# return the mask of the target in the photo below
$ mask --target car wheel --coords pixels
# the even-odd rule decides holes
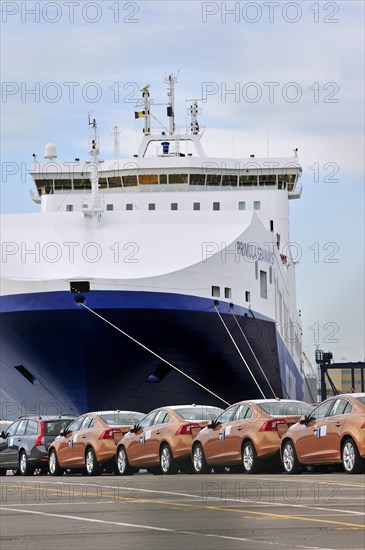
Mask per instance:
[[[342,450],[342,456],[343,466],[346,473],[352,474],[361,473],[364,469],[365,463],[360,456],[356,445],[354,441],[349,437],[344,443]]]
[[[19,468],[21,475],[26,476],[35,474],[34,473],[34,468],[29,465],[28,457],[27,456],[25,451],[22,451],[19,458]]]
[[[120,447],[117,452],[117,472],[121,475],[132,475],[135,471],[130,467],[126,451],[124,447]]]
[[[258,473],[261,469],[261,463],[256,453],[255,447],[251,441],[246,441],[243,446],[242,455],[242,460],[244,471],[245,473],[252,474]]]
[[[193,466],[195,473],[199,474],[203,474],[208,473],[211,471],[211,467],[209,467],[205,459],[204,452],[202,447],[199,443],[194,446],[193,453]]]
[[[50,454],[49,457],[49,471],[52,476],[56,476],[63,475],[64,471],[59,465],[56,453],[57,452],[53,449]]]
[[[90,447],[86,450],[85,462],[86,470],[86,471],[88,475],[92,476],[97,475],[100,473],[100,469],[98,464],[94,450]]]
[[[168,475],[173,475],[177,473],[178,469],[176,462],[173,457],[172,452],[170,448],[167,444],[164,444],[161,449],[160,454],[160,463],[163,474]]]
[[[289,474],[297,474],[300,470],[300,464],[297,457],[294,445],[291,441],[286,441],[283,447],[282,454],[282,460],[285,472]]]
[[[0,476],[5,476],[7,472],[7,470],[5,469],[0,469]]]

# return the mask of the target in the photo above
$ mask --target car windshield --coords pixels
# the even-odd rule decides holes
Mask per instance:
[[[132,426],[136,424],[143,418],[144,418],[144,414],[135,412],[131,412],[127,411],[126,412],[120,411],[102,414],[101,413],[100,418],[110,426],[116,425],[120,426],[121,425]]]
[[[363,396],[358,396],[355,398],[363,404],[365,404],[365,395],[361,395]]]
[[[73,419],[67,418],[63,419],[61,419],[45,421],[45,435],[52,436],[56,436],[60,434],[61,429],[65,429],[70,424]]]
[[[273,416],[300,416],[308,414],[312,410],[310,406],[306,403],[298,401],[299,402],[291,401],[274,401],[276,402],[257,403],[258,407]]]
[[[211,420],[215,418],[215,417],[222,412],[222,409],[216,407],[204,406],[197,406],[195,407],[189,407],[178,409],[176,411],[178,415],[187,420],[201,421],[206,420]]]

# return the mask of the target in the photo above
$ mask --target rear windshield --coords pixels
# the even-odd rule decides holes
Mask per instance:
[[[200,407],[192,407],[180,408],[174,411],[184,419],[189,420],[201,421],[204,420],[211,420],[213,419],[222,412],[222,409],[215,407],[204,406]]]
[[[51,436],[55,436],[59,435],[61,429],[66,429],[73,419],[69,419],[65,418],[66,419],[61,419],[45,421],[45,435]]]
[[[110,413],[100,415],[100,418],[110,426],[116,425],[121,426],[119,425],[124,425],[128,426],[137,424],[145,415],[141,413],[133,412],[116,412]]]
[[[300,416],[305,415],[313,409],[306,403],[302,402],[291,402],[279,401],[277,402],[257,403],[258,406],[263,410],[273,416]]]
[[[363,404],[365,404],[365,396],[358,396],[355,398]]]

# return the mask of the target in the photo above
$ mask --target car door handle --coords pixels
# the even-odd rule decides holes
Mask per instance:
[[[340,422],[336,422],[335,426],[336,425],[338,427],[342,425],[342,423]]]
[[[161,430],[158,430],[154,433],[159,434],[160,434]]]
[[[82,438],[85,439],[86,437],[86,435],[83,435]]]
[[[18,442],[22,441],[21,440],[21,438],[18,438]]]
[[[237,429],[239,431],[241,431],[242,430],[242,426],[238,426]]]

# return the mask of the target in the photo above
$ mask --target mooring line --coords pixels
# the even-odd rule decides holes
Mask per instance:
[[[268,379],[258,359],[245,334],[244,333],[242,328],[239,324],[234,312],[232,312],[232,314],[236,322],[241,333],[245,340],[261,371],[263,375],[275,398],[277,397],[275,392]]]
[[[236,343],[228,328],[223,319],[216,305],[214,303],[214,307],[221,321],[225,328],[240,356],[245,365],[259,390],[264,399],[266,399],[266,397],[255,377],[243,356]]]
[[[96,316],[105,322],[125,336],[159,359],[181,374],[200,387],[224,403],[228,406],[231,404],[203,385],[171,363],[153,351],[133,337],[128,334],[124,331],[102,316],[94,310],[87,306],[85,303],[79,302],[79,304]]]

